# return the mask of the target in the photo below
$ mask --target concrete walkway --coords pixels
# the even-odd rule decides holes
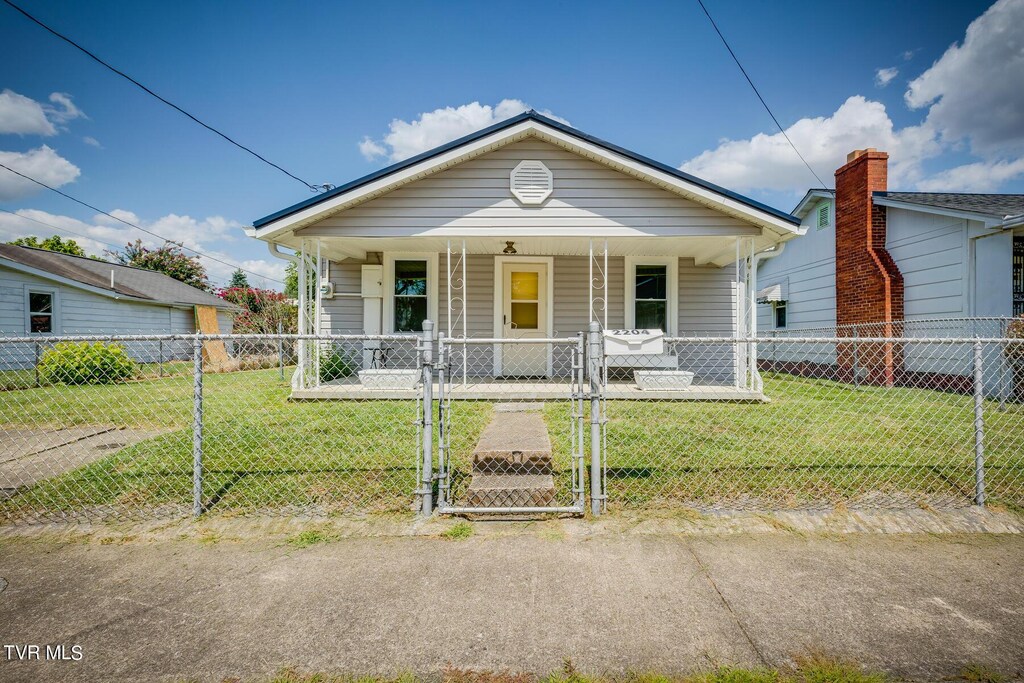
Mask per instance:
[[[297,550],[281,537],[229,537],[223,529],[194,527],[179,540],[125,536],[0,536],[0,644],[80,645],[84,657],[78,662],[11,662],[0,649],[0,680],[211,680],[268,676],[287,664],[305,671],[364,673],[436,672],[448,664],[464,668],[548,672],[570,657],[583,672],[657,671],[679,673],[726,664],[780,666],[796,654],[815,651],[853,659],[866,666],[917,679],[936,680],[977,662],[1012,677],[1024,671],[1024,537],[1018,534],[877,535],[792,533],[682,534],[577,531],[586,521],[526,525],[476,524],[474,536],[458,542],[435,536],[343,538]]]

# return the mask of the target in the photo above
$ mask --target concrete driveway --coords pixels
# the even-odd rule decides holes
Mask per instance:
[[[868,667],[916,679],[936,680],[977,662],[1011,677],[1024,671],[1024,538],[1019,534],[811,534],[784,532],[753,534],[576,533],[586,522],[566,522],[495,532],[485,525],[463,542],[428,536],[345,538],[297,550],[279,538],[230,537],[222,531],[189,531],[183,539],[92,536],[87,539],[8,536],[0,541],[0,575],[8,584],[0,595],[0,643],[80,646],[81,661],[10,661],[0,652],[1,680],[214,680],[268,676],[286,665],[309,671],[361,673],[436,672],[448,664],[473,669],[549,672],[569,656],[583,672],[658,671],[675,674],[727,664],[781,666],[796,654],[815,651],[855,660]]]

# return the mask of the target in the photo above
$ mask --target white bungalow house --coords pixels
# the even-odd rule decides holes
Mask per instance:
[[[565,337],[585,331],[593,319],[605,330],[644,328],[670,338],[704,336],[738,338],[754,333],[754,262],[802,232],[798,218],[530,111],[256,220],[247,234],[268,243],[272,254],[283,256],[278,246],[296,250],[302,281],[320,286],[300,288],[300,329],[307,333],[370,334],[420,331],[425,320],[435,321],[437,332],[450,339],[509,339]],[[490,352],[467,372],[509,382],[549,378],[566,370],[551,346],[518,353],[514,370],[506,360],[512,349]],[[760,391],[755,360],[732,343],[719,345],[704,384],[720,384],[747,397]],[[693,362],[682,352],[665,351],[634,362],[660,368],[686,370]]]

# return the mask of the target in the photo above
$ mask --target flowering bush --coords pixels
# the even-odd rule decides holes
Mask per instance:
[[[284,294],[271,290],[248,287],[231,287],[217,291],[217,296],[240,307],[242,311],[236,315],[234,323],[234,332],[245,334],[277,334],[279,322],[285,334],[294,334],[297,330],[297,308],[289,303]]]
[[[123,251],[115,251],[107,250],[106,253],[121,264],[160,272],[186,284],[208,292],[211,287],[204,267],[197,257],[188,256],[179,244],[169,243],[155,249],[144,247],[140,239],[126,245]]]

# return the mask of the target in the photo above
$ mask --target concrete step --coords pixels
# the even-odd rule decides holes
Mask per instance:
[[[474,473],[467,494],[467,505],[478,507],[541,507],[550,505],[554,499],[555,491],[552,474],[492,474]]]
[[[494,474],[550,475],[552,471],[552,452],[550,440],[542,415],[538,412],[496,412],[482,433],[473,453],[473,474]]]

